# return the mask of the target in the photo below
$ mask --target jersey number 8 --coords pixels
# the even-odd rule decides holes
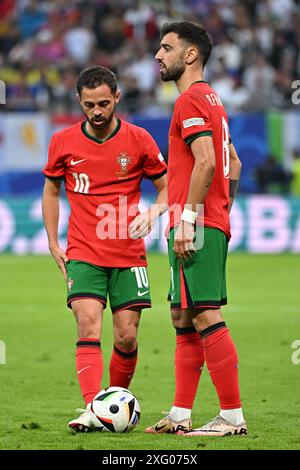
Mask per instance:
[[[222,151],[223,157],[223,167],[225,179],[229,177],[230,163],[230,154],[229,145],[230,141],[229,136],[229,127],[227,122],[223,116],[222,119],[222,133],[223,153]]]

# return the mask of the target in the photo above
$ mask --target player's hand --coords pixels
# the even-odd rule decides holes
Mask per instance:
[[[154,225],[155,219],[155,212],[150,209],[136,216],[129,226],[129,234],[132,239],[144,238],[145,236],[149,234],[152,229]]]
[[[174,240],[174,245],[173,249],[177,257],[181,260],[186,260],[191,257],[196,250],[193,242],[195,233],[194,225],[190,223],[182,220],[176,230]]]
[[[51,253],[59,268],[62,272],[65,280],[67,280],[67,276],[66,267],[65,265],[68,260],[68,259],[65,252],[58,246],[50,246],[49,248]]]

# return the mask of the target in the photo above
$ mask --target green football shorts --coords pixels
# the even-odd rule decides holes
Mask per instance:
[[[170,287],[168,299],[171,303],[171,308],[178,309],[218,309],[222,305],[227,304],[226,281],[226,263],[228,247],[228,241],[226,235],[219,229],[204,227],[204,240],[203,247],[197,250],[193,253],[192,257],[185,261],[180,261],[176,256],[173,250],[175,230],[171,228],[168,246],[170,269]]]
[[[84,298],[93,298],[99,300],[106,308],[107,294],[109,297],[111,309],[113,313],[133,307],[151,308],[150,289],[146,267],[118,268],[110,268],[97,266],[83,261],[70,260],[66,263],[67,275],[67,305],[71,308],[72,301]]]

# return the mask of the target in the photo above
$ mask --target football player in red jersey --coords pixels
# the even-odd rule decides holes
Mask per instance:
[[[108,294],[113,315],[114,348],[110,362],[110,386],[128,387],[135,370],[137,361],[137,332],[142,308],[149,308],[151,304],[145,247],[143,237],[150,232],[157,217],[167,209],[167,189],[166,164],[154,140],[147,131],[116,117],[115,110],[120,97],[115,75],[108,69],[98,66],[94,66],[81,71],[77,84],[78,98],[86,119],[53,135],[49,147],[48,161],[43,171],[46,178],[43,196],[43,217],[48,236],[50,252],[61,270],[67,283],[67,304],[72,309],[77,323],[78,337],[76,352],[76,367],[79,382],[86,406],[78,418],[71,421],[68,425],[76,431],[86,431],[93,428],[93,416],[90,410],[93,397],[100,391],[103,366],[101,343],[102,318]],[[59,246],[58,233],[59,209],[59,191],[63,180],[71,210],[68,228],[68,243],[66,252]],[[140,214],[137,209],[140,198],[140,183],[143,178],[151,179],[158,193],[155,203],[148,211]]]
[[[240,174],[241,164],[230,138],[227,114],[218,95],[203,78],[203,69],[210,55],[212,47],[211,38],[200,25],[187,21],[164,24],[161,34],[160,48],[156,55],[163,81],[174,80],[180,94],[175,104],[169,135],[168,186],[168,197],[170,216],[169,255],[171,270],[171,286],[169,295],[173,325],[176,331],[175,374],[175,398],[169,413],[155,425],[145,430],[153,433],[178,432],[188,436],[246,434],[247,430],[241,407],[238,380],[238,360],[235,347],[221,313],[221,305],[227,304],[225,268],[228,242],[230,237],[229,211],[234,198]],[[191,412],[204,362],[207,366],[220,401],[220,411],[217,417],[201,428],[192,430]],[[199,225],[202,225],[203,247],[197,246],[201,232]],[[180,213],[171,209],[179,204],[181,209]]]

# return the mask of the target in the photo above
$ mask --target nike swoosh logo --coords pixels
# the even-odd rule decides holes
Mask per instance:
[[[139,297],[144,295],[148,293],[150,291],[149,290],[142,292],[138,291],[138,293],[137,293]]]
[[[85,367],[81,369],[78,371],[77,370],[78,375],[83,371],[93,366],[88,366],[86,367]]]
[[[86,159],[82,159],[82,160],[75,161],[72,159],[70,163],[72,164],[70,165],[75,165],[80,163],[86,161]]]
[[[157,426],[156,424],[155,428],[155,432],[156,430],[157,432],[165,428],[167,426],[165,424],[161,426]]]

